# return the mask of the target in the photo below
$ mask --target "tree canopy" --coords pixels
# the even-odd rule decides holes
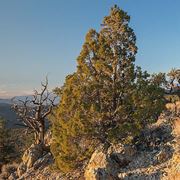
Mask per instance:
[[[129,26],[130,16],[118,7],[112,7],[109,15],[104,18],[101,29],[98,33],[95,29],[90,29],[86,36],[81,52],[77,59],[77,69],[74,74],[67,76],[63,87],[55,91],[61,98],[59,105],[55,110],[51,119],[53,123],[53,133],[54,141],[51,147],[52,153],[54,154],[57,166],[63,171],[67,172],[73,169],[77,166],[81,165],[82,161],[90,156],[95,146],[99,143],[109,144],[121,141],[125,142],[138,134],[140,130],[150,123],[154,122],[164,107],[163,92],[158,83],[155,82],[146,71],[143,73],[140,67],[135,67],[135,56],[137,52],[136,41],[136,37],[133,29]]]

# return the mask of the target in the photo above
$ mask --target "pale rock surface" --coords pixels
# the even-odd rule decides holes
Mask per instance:
[[[27,169],[26,165],[22,162],[22,164],[21,162],[17,169],[17,173],[18,177],[20,177],[25,173]]]
[[[99,146],[92,155],[90,161],[84,164],[85,168],[84,167],[68,174],[63,174],[58,171],[52,171],[51,168],[54,162],[54,160],[51,153],[44,153],[39,157],[40,152],[37,147],[37,151],[29,150],[26,152],[26,156],[24,156],[23,160],[25,164],[22,163],[19,167],[18,172],[12,173],[9,179],[14,180],[16,173],[20,175],[18,180],[88,180],[116,180],[120,179],[127,180],[179,180],[180,178],[180,118],[179,120],[180,115],[178,111],[179,109],[179,105],[180,104],[176,103],[177,107],[173,105],[169,104],[169,110],[160,116],[159,120],[154,124],[143,130],[140,136],[134,139],[133,146],[120,144],[112,145],[107,149],[104,148],[103,145]],[[31,152],[35,152],[35,156],[27,156]],[[29,169],[24,165],[28,164]],[[174,112],[174,107],[176,110]]]
[[[158,121],[154,124],[143,130],[141,134],[138,138],[134,139],[134,143],[136,150],[130,146],[127,147],[120,144],[118,146],[111,146],[105,154],[102,148],[97,149],[93,154],[85,170],[84,176],[86,180],[114,180],[118,179],[129,180],[180,180],[180,134],[179,103],[176,102],[175,104],[168,104],[168,111],[161,115]]]
[[[85,171],[85,175],[84,175],[86,180],[96,180],[114,179],[118,179],[118,175],[119,169],[126,166],[132,161],[133,157],[133,156],[136,152],[135,148],[129,145],[115,144],[117,145],[112,145],[107,149],[109,150],[105,151],[102,145],[94,152],[87,166]]]
[[[43,152],[42,146],[39,144],[32,144],[31,147],[26,150],[22,158],[22,160],[24,164],[25,166],[26,164],[27,169],[31,168],[38,159],[42,156]]]

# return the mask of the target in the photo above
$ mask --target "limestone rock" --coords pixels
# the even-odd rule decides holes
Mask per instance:
[[[180,117],[178,117],[174,120],[173,124],[174,132],[177,136],[180,136]]]
[[[17,178],[17,174],[16,173],[12,173],[8,178],[8,180],[16,180]]]
[[[102,145],[94,152],[86,168],[85,173],[84,175],[86,180],[99,180],[110,179],[108,180],[118,179],[119,169],[120,167],[124,167],[125,166],[131,161],[133,156],[135,153],[136,152],[134,148],[130,146],[125,146],[121,144],[116,144],[118,145],[112,145],[107,149],[109,150],[105,151]]]
[[[50,146],[50,145],[52,142],[52,134],[50,130],[48,131],[47,131],[45,135],[44,140],[46,146]]]
[[[171,155],[172,157],[172,150],[171,152],[170,147],[166,146],[164,148],[163,146],[163,150],[162,148],[159,153],[158,153],[156,157],[157,157],[158,163],[162,163],[168,160]]]
[[[52,180],[84,180],[84,176],[86,180],[115,180],[117,179],[132,180],[136,179],[141,180],[151,180],[162,179],[160,180],[180,179],[180,135],[179,116],[175,113],[165,112],[156,123],[150,125],[141,132],[138,136],[134,138],[132,142],[135,146],[127,145],[122,145],[121,143],[105,148],[104,145],[99,146],[92,155],[87,166],[85,161],[82,167],[77,168],[75,171],[65,174],[59,171],[53,171],[52,168],[54,161],[53,155],[42,150],[40,146],[33,145],[26,151],[23,157],[23,163],[18,168],[18,173],[16,172],[20,177],[15,179],[20,180],[30,179],[37,180],[43,179]],[[47,146],[50,144],[50,133],[45,141]],[[11,172],[9,179],[14,180],[15,174]],[[27,164],[29,168],[26,167]],[[0,178],[2,179],[2,174]]]
[[[49,164],[53,162],[52,156],[51,153],[47,153],[47,154],[40,158],[34,163],[33,167],[36,169],[41,168],[42,169],[46,166],[48,165],[46,164]]]
[[[30,148],[26,150],[22,158],[24,164],[26,165],[27,169],[31,168],[36,161],[41,157],[43,153],[43,149],[41,145],[39,144],[32,144]]]
[[[85,179],[88,180],[95,180],[99,178],[100,179],[104,178],[105,179],[109,178],[108,177],[108,175],[105,171],[105,169],[107,165],[107,157],[105,153],[103,152],[103,148],[101,145],[93,154],[91,157],[91,158],[85,172]]]
[[[17,171],[18,178],[19,177],[23,176],[21,175],[25,173],[27,168],[25,164],[23,163],[22,163],[18,166]]]

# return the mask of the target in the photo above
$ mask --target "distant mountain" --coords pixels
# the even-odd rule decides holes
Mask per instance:
[[[12,104],[11,99],[0,99],[0,104],[4,104],[3,103],[7,104],[11,104],[11,102]]]
[[[9,128],[16,127],[20,127],[15,124],[19,123],[17,119],[16,113],[11,109],[11,106],[13,103],[12,99],[0,99],[0,117],[3,117],[6,121],[6,126]],[[18,100],[24,100],[28,97],[29,100],[32,100],[33,97],[32,96],[17,96],[16,98],[15,96],[14,102],[15,100],[17,104],[18,102]],[[59,98],[57,98],[55,102],[55,104],[58,104],[59,100]]]
[[[13,102],[14,100],[17,104],[18,102],[18,100],[22,100],[23,101],[27,98],[29,99],[27,100],[32,100],[33,98],[33,96],[31,95],[27,96],[17,96],[13,98],[9,99],[0,99],[0,105],[2,103],[9,104],[13,104]],[[56,104],[60,103],[59,102],[59,98],[56,98],[55,103]],[[53,94],[49,96],[52,98],[55,96]]]
[[[12,99],[0,99],[0,117],[3,117],[6,121],[6,127],[9,128],[20,127],[15,124],[19,123],[17,119],[18,119],[16,113],[12,110],[11,106],[13,103]],[[18,96],[13,100],[25,100],[26,96]],[[28,96],[29,99],[32,99],[32,96]]]
[[[2,99],[1,97],[0,101],[0,105],[2,103],[8,104],[12,104],[13,103],[12,99],[17,100],[17,101],[20,100],[25,100],[26,98],[27,97],[29,98],[27,99],[32,100],[33,97],[31,96],[16,96],[17,97],[6,99]]]

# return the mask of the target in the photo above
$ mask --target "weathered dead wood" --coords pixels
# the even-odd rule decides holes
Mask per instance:
[[[33,98],[31,101],[27,96],[25,100],[15,100],[15,98],[11,101],[13,101],[13,107],[12,107],[18,116],[20,120],[23,124],[21,125],[24,126],[29,132],[33,132],[35,136],[35,143],[44,145],[45,125],[45,119],[46,121],[48,115],[52,112],[52,110],[55,105],[55,101],[57,97],[58,96],[54,96],[54,94],[48,91],[48,80],[46,77],[46,81],[41,83],[41,87],[42,86],[40,93],[36,90],[34,91]]]

